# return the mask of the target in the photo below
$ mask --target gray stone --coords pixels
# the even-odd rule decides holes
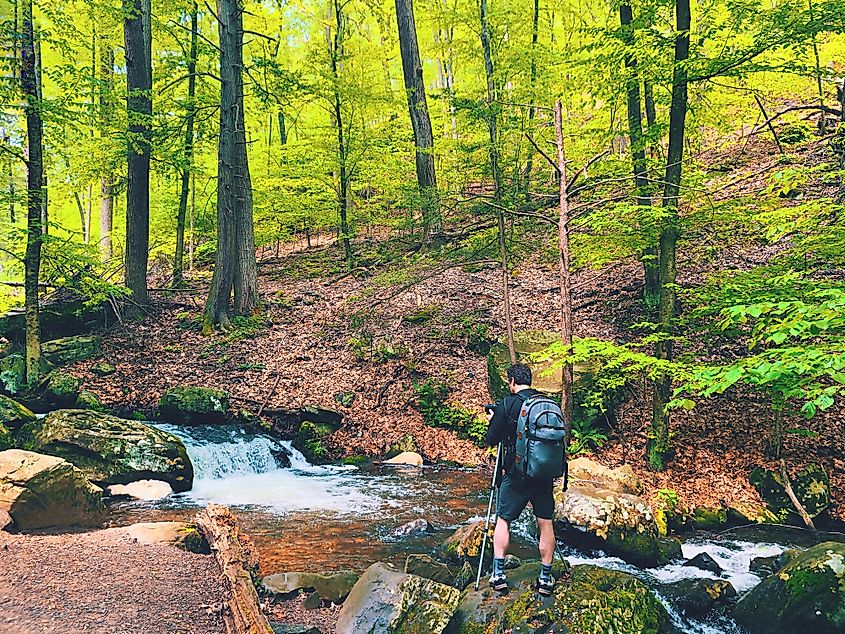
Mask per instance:
[[[431,526],[427,520],[420,518],[406,523],[391,531],[390,536],[393,539],[404,539],[422,536],[432,531]]]
[[[434,559],[428,555],[420,554],[410,554],[406,559],[404,570],[405,573],[422,577],[439,583],[448,584],[452,584],[453,580],[453,575],[448,566]]]
[[[399,571],[387,564],[375,563],[367,569],[353,589],[340,612],[335,632],[339,634],[363,634],[367,633],[392,634],[412,633],[417,634],[441,634],[449,622],[460,600],[460,593],[453,587]]]
[[[268,593],[288,598],[301,591],[314,591],[322,600],[333,603],[339,603],[343,602],[360,577],[357,573],[350,571],[341,571],[321,574],[304,572],[294,572],[268,575],[262,579],[262,589]]]
[[[89,527],[99,526],[105,518],[105,508],[102,501],[102,490],[89,482],[81,471],[68,462],[60,458],[17,449],[11,449],[0,452],[0,510],[7,512],[11,518],[16,530],[23,531],[47,528],[76,526]]]
[[[723,571],[721,567],[708,553],[702,552],[686,562],[682,565],[689,567],[696,567],[702,570],[711,572],[717,575],[721,575]]]

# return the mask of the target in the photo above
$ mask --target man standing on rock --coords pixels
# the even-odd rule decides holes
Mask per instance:
[[[494,530],[493,547],[493,571],[490,578],[490,586],[495,590],[501,592],[507,591],[508,585],[504,569],[505,559],[510,540],[510,524],[518,518],[530,501],[540,531],[539,548],[542,566],[538,584],[538,592],[545,597],[552,593],[555,581],[551,571],[555,547],[553,523],[554,508],[553,479],[538,480],[524,477],[516,472],[515,461],[518,417],[525,401],[534,396],[539,396],[540,392],[531,388],[532,371],[526,364],[514,364],[508,368],[507,375],[510,394],[496,403],[492,412],[488,411],[489,426],[485,436],[486,445],[493,447],[501,442],[503,446],[502,465],[505,473],[501,481],[497,504],[498,519]]]

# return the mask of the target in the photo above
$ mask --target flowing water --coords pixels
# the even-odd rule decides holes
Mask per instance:
[[[429,552],[457,526],[485,512],[489,485],[488,474],[478,470],[443,468],[313,466],[289,444],[261,435],[249,434],[234,426],[196,427],[156,425],[182,438],[195,469],[194,489],[153,502],[116,502],[112,513],[114,524],[171,519],[188,519],[208,502],[231,506],[259,548],[263,574],[299,570],[318,571],[350,569],[361,571],[376,561],[390,561],[401,566],[408,552]],[[694,534],[682,546],[686,560],[706,551],[724,570],[722,577],[730,581],[740,594],[754,587],[761,579],[748,570],[753,558],[775,556],[791,546],[807,546],[805,533],[796,532],[766,532],[736,531],[724,536]],[[710,621],[685,620],[661,594],[663,584],[696,577],[718,579],[716,574],[677,563],[653,569],[640,569],[600,552],[577,551],[563,546],[563,555],[571,564],[588,563],[632,573],[644,581],[659,595],[680,631],[698,634],[740,633],[729,617],[711,617]],[[405,538],[392,535],[395,528],[421,517],[433,526],[432,532]],[[530,513],[526,512],[516,531],[530,541]],[[276,458],[281,452],[289,455],[290,467],[282,468]],[[531,556],[533,550],[517,554]]]

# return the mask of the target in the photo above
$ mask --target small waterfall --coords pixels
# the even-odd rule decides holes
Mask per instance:
[[[242,429],[234,426],[204,427],[189,427],[161,424],[157,428],[177,436],[183,441],[194,468],[195,478],[199,480],[212,479],[220,479],[237,474],[257,474],[270,472],[279,468],[276,456],[281,453],[290,454],[295,453],[298,458],[297,463],[308,464],[304,457],[287,443],[277,441],[267,436],[247,433]]]
[[[275,512],[331,510],[338,513],[375,512],[387,503],[393,492],[389,487],[374,486],[367,479],[355,477],[356,468],[347,466],[319,466],[310,464],[303,455],[286,441],[279,441],[266,435],[250,433],[235,425],[205,426],[181,426],[166,424],[154,424],[158,428],[176,436],[183,441],[194,468],[194,486],[184,497],[200,505],[212,502],[237,507],[257,506]],[[281,457],[291,465],[283,469],[276,457]]]

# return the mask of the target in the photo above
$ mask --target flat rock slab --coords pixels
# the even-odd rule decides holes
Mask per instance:
[[[127,537],[135,543],[146,545],[169,545],[197,553],[209,553],[208,545],[195,526],[187,523],[175,522],[151,522],[137,523],[129,526],[106,529],[105,532]]]
[[[167,545],[141,545],[116,532],[96,532],[56,535],[10,535],[0,532],[0,633],[92,634],[181,632],[195,634],[220,634],[223,630],[222,620],[214,608],[220,606],[222,594],[217,566],[212,557],[184,552]]]
[[[335,603],[341,603],[347,596],[360,577],[357,573],[349,571],[321,574],[303,572],[293,572],[269,575],[263,578],[262,585],[264,591],[275,595],[288,596],[301,591],[313,591],[324,601]]]
[[[165,497],[173,492],[173,490],[169,483],[163,481],[146,479],[124,484],[111,485],[107,488],[110,495],[115,496],[125,495],[136,499],[147,500],[158,500]]]

